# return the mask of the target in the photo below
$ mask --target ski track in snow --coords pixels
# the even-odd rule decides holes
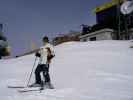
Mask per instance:
[[[30,55],[18,58],[11,59],[5,60],[1,60],[0,63],[1,70],[0,71],[0,100],[133,100],[133,49],[129,48],[129,46],[133,45],[132,41],[112,41],[111,40],[107,41],[83,42],[72,42],[64,43],[55,47],[56,55],[52,62],[50,69],[51,78],[54,85],[56,89],[51,90],[47,89],[41,92],[35,91],[24,93],[19,93],[17,90],[19,89],[10,89],[6,86],[26,86],[29,75],[35,59],[34,55]],[[32,78],[30,83],[34,82],[34,74]]]

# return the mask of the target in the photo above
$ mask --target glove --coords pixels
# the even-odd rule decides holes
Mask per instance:
[[[40,53],[37,52],[35,55],[36,57],[40,57],[41,56]]]

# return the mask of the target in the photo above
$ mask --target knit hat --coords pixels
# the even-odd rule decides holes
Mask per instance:
[[[44,42],[49,42],[49,40],[47,36],[44,36],[43,39]]]

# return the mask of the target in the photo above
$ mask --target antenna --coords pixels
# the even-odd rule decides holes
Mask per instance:
[[[129,14],[133,12],[133,0],[129,1],[125,1],[121,6],[121,13],[125,15]]]

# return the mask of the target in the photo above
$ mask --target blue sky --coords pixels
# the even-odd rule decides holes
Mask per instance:
[[[74,30],[78,31],[81,30],[80,25],[82,24],[86,24],[91,25],[95,23],[95,15],[93,14],[93,10],[98,6],[110,1],[112,0],[0,0],[0,23],[4,23],[4,30],[3,28],[4,33],[8,39],[12,49],[12,56],[25,52],[31,49],[31,41],[35,41],[34,42],[38,47],[41,46],[41,38],[45,35],[47,35],[51,38],[55,37],[58,34],[66,33],[70,31],[70,30]]]

